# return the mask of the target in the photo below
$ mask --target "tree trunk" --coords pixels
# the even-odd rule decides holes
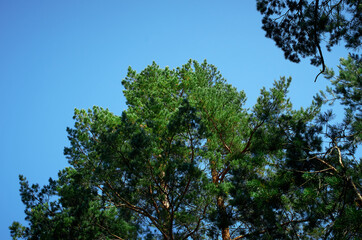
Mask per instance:
[[[229,220],[227,215],[226,208],[224,203],[224,199],[222,196],[218,196],[217,203],[219,216],[220,216],[221,223],[222,239],[225,240],[229,240],[231,239],[230,235],[229,226],[228,220]]]
[[[218,215],[220,216],[222,238],[222,240],[231,240],[229,228],[229,223],[223,196],[219,195],[217,198]],[[211,162],[211,171],[213,183],[217,186],[219,184],[218,173],[214,162]]]

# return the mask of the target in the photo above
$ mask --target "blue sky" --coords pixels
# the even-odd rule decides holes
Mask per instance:
[[[63,148],[68,145],[65,127],[74,125],[72,119],[74,108],[90,108],[95,105],[110,109],[113,113],[120,114],[126,107],[122,91],[121,80],[125,77],[128,66],[140,71],[155,60],[161,67],[168,66],[174,68],[186,63],[190,58],[200,61],[206,60],[215,65],[229,82],[240,90],[244,90],[248,97],[248,106],[252,106],[262,86],[271,87],[273,80],[283,76],[292,76],[293,80],[290,92],[291,100],[297,107],[308,106],[314,94],[326,86],[327,81],[321,77],[315,84],[314,79],[319,69],[309,65],[309,60],[304,60],[299,65],[284,60],[282,51],[276,47],[273,41],[265,38],[261,25],[261,16],[256,10],[255,0],[215,1],[211,0],[185,1],[106,1],[94,0],[80,1],[0,0],[0,142],[1,153],[0,168],[1,198],[0,239],[10,239],[8,227],[14,220],[24,222],[24,209],[19,194],[18,174],[23,174],[33,183],[45,184],[49,177],[56,178],[58,171],[68,165],[63,153]],[[326,65],[336,68],[340,57],[346,57],[348,53],[343,47],[337,47],[330,53],[325,52]]]

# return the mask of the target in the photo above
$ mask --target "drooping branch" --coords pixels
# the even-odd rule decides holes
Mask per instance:
[[[322,66],[322,70],[320,72],[316,77],[314,81],[315,82],[316,82],[319,75],[325,72],[325,64],[322,51],[320,45],[317,32],[317,28],[318,28],[317,24],[318,14],[319,4],[319,0],[316,0],[315,4],[314,15],[314,38],[315,46],[317,47],[319,54]]]
[[[315,78],[314,82],[316,82],[318,77],[319,77],[320,74],[324,73],[326,68],[322,52],[321,48],[319,43],[318,42],[317,46],[319,53],[321,59],[322,69],[317,75]]]

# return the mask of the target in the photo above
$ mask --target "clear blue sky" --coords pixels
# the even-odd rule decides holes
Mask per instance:
[[[325,88],[327,81],[321,77],[314,83],[318,69],[309,65],[309,59],[299,64],[294,64],[284,60],[282,51],[275,46],[273,41],[264,37],[264,33],[261,29],[261,17],[256,10],[255,0],[216,1],[210,0],[184,1],[146,1],[94,0],[80,1],[0,0],[0,105],[1,109],[0,132],[1,163],[0,169],[1,196],[0,239],[10,239],[8,227],[14,220],[23,221],[25,215],[19,194],[18,174],[24,174],[30,182],[45,184],[49,177],[56,178],[58,171],[68,165],[63,153],[63,148],[68,145],[66,131],[66,126],[73,126],[72,116],[74,108],[91,108],[94,104],[108,109],[119,115],[126,107],[122,91],[121,80],[125,77],[128,65],[139,71],[155,61],[162,67],[169,66],[173,68],[186,63],[190,58],[200,61],[207,59],[209,63],[216,65],[229,83],[246,92],[250,106],[254,103],[261,87],[271,87],[273,80],[283,76],[293,76],[290,95],[296,107],[307,106],[316,92]],[[336,67],[340,57],[347,57],[347,51],[342,46],[325,55],[327,66]]]

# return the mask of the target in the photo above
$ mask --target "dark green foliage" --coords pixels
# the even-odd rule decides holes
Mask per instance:
[[[361,46],[362,22],[362,13],[361,2],[357,0],[257,0],[257,9],[263,15],[262,26],[266,33],[266,37],[273,39],[278,47],[284,51],[285,58],[293,62],[299,62],[300,58],[311,57],[311,64],[318,66],[322,64],[324,69],[324,62],[321,48],[322,42],[327,41],[327,50],[340,43],[344,39],[347,48],[353,49],[357,49]]]
[[[24,227],[15,221],[10,228],[13,239],[23,238],[28,239],[113,239],[112,232],[133,238],[134,237],[138,227],[135,221],[121,209],[114,208],[106,208],[97,196],[96,192],[80,183],[81,176],[72,169],[68,168],[59,173],[59,180],[56,182],[50,179],[49,184],[41,188],[35,184],[30,186],[24,177],[20,176],[21,189],[20,189],[22,200],[26,207],[26,219],[29,223],[29,227]]]
[[[119,117],[99,107],[88,110],[75,110],[75,128],[67,128],[71,145],[64,150],[71,166],[59,172],[59,179],[42,188],[37,185],[30,186],[24,177],[20,177],[22,200],[26,207],[28,228],[16,222],[10,227],[13,239],[179,239],[288,239],[358,239],[361,235],[361,174],[362,168],[360,160],[356,159],[356,150],[361,141],[361,67],[358,59],[343,60],[339,75],[332,80],[333,88],[328,89],[334,100],[341,101],[346,107],[346,116],[342,123],[332,123],[332,112],[320,113],[322,104],[330,101],[324,93],[319,94],[307,109],[294,110],[287,94],[291,79],[280,78],[270,90],[263,89],[254,107],[250,110],[244,107],[246,96],[228,84],[213,65],[191,61],[176,70],[162,69],[154,63],[138,74],[130,68],[123,84],[128,107]],[[333,79],[333,71],[327,70],[328,77]]]

